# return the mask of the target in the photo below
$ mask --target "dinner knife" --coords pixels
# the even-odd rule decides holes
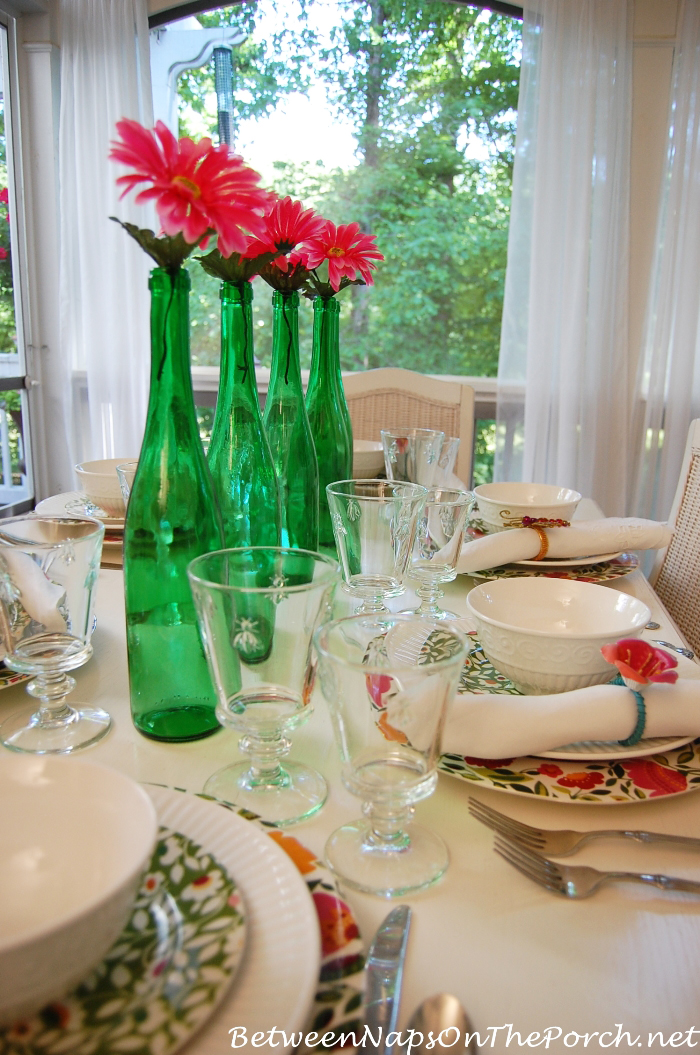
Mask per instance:
[[[394,1044],[386,1044],[388,1035],[395,1031],[398,1017],[403,969],[411,918],[411,908],[407,905],[401,905],[390,912],[378,929],[370,946],[366,963],[365,1022],[375,1039],[381,1036],[381,1042],[377,1050],[383,1055],[392,1055]]]

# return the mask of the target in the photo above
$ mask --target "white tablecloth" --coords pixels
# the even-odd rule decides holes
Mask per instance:
[[[664,1040],[700,1025],[700,900],[629,885],[609,886],[587,901],[572,902],[539,889],[492,852],[492,834],[467,814],[468,794],[475,795],[508,814],[543,827],[637,827],[700,836],[700,793],[619,808],[561,804],[480,790],[441,773],[437,793],[417,808],[417,819],[443,836],[450,848],[451,864],[445,879],[431,889],[408,900],[414,908],[399,1025],[405,1027],[411,1012],[427,994],[452,991],[464,1004],[491,1051],[518,1051],[517,1038],[508,1043],[508,1023],[525,1038],[553,1027],[548,1051],[584,1050],[584,1043],[572,1034],[611,1034],[590,1038],[587,1050],[629,1050],[627,1038],[616,1044],[619,1022],[642,1050],[663,1051],[658,1038],[649,1045],[649,1034],[662,1033]],[[114,716],[115,731],[85,757],[116,767],[139,780],[154,781],[200,791],[209,774],[239,756],[236,734],[226,729],[205,740],[176,746],[153,742],[136,733],[130,720],[121,571],[101,571],[94,659],[76,675],[75,699],[99,703]],[[330,800],[317,817],[291,831],[320,855],[327,837],[339,825],[358,816],[359,803],[341,786],[326,708],[320,700],[309,724],[294,735],[293,757],[318,767],[330,781]],[[602,840],[576,855],[570,863],[670,873],[700,879],[700,853]],[[664,629],[647,634],[681,642],[639,571],[608,585],[642,597]],[[351,892],[348,897],[367,942],[392,903]],[[0,693],[0,720],[25,704],[27,698],[22,686]],[[449,587],[450,605],[466,615],[464,597],[471,580],[461,578]],[[237,1024],[222,1019],[220,1051],[231,1050],[227,1030]],[[196,1038],[185,1050],[196,1055],[202,1050]]]

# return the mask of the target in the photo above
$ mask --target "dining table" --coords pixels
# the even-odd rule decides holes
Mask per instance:
[[[483,1049],[501,1053],[535,1047],[557,1053],[572,1050],[661,1050],[700,1045],[700,897],[619,882],[580,902],[548,891],[532,882],[494,852],[494,834],[469,814],[470,796],[533,826],[556,829],[641,829],[700,837],[700,794],[689,786],[680,794],[650,793],[643,800],[614,803],[575,798],[559,802],[547,796],[490,788],[459,773],[440,772],[436,793],[416,806],[416,820],[441,836],[449,847],[450,865],[444,877],[427,890],[401,899],[413,908],[397,1029],[405,1031],[412,1013],[425,997],[442,992],[453,993],[467,1010]],[[215,770],[241,758],[236,731],[223,728],[208,738],[176,745],[148,739],[135,730],[130,714],[122,570],[103,566],[98,582],[93,658],[75,674],[74,698],[104,707],[114,719],[111,734],[81,756],[123,772],[137,781],[198,793]],[[343,786],[328,708],[317,685],[311,719],[293,734],[292,757],[322,771],[329,785],[328,801],[314,817],[285,831],[320,859],[331,831],[360,815],[360,803]],[[643,845],[620,839],[600,839],[584,847],[567,862],[604,868],[663,873],[700,880],[700,851],[661,843]],[[645,601],[660,629],[646,630],[642,636],[682,645],[684,640],[640,569],[603,584]],[[210,1055],[232,1049],[235,1025],[225,1001],[183,1050],[191,1055]],[[394,902],[351,890],[342,890],[356,922],[365,949]],[[460,575],[446,587],[446,605],[467,620],[466,596],[476,580]],[[27,704],[24,685],[15,685],[0,693],[0,720]],[[700,678],[700,665],[683,659],[682,676]],[[405,596],[392,602],[396,609],[406,606]],[[252,1051],[250,1040],[238,1050]]]

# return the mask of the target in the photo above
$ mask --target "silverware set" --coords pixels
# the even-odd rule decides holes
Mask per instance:
[[[391,1034],[395,1039],[399,1008],[403,971],[411,920],[411,908],[402,904],[390,912],[379,927],[368,951],[366,966],[365,1001],[365,1024],[372,1036],[371,1043],[381,1055],[391,1055],[396,1044],[387,1042]],[[445,1029],[453,1031],[448,1036],[471,1055],[479,1055],[470,1020],[456,997],[443,993],[425,999],[413,1014],[408,1024],[406,1040],[402,1038],[399,1043],[404,1045],[410,1036],[409,1050],[416,1055],[421,1055],[435,1047],[435,1041]]]
[[[700,882],[659,874],[618,871],[601,871],[590,867],[562,865],[544,856],[544,852],[563,857],[575,853],[582,845],[596,838],[615,838],[630,839],[642,843],[660,842],[700,850],[700,839],[637,830],[602,830],[583,832],[564,830],[543,830],[515,820],[470,797],[469,811],[473,817],[496,832],[495,851],[525,876],[547,889],[573,899],[588,897],[604,884],[610,882],[638,882],[662,889],[700,894]]]
[[[572,899],[586,898],[608,882],[635,882],[653,886],[664,891],[679,891],[700,894],[700,882],[660,874],[619,871],[601,871],[592,867],[566,865],[550,859],[545,854],[566,858],[594,839],[625,839],[644,844],[661,843],[700,851],[700,838],[629,829],[617,829],[584,831],[540,829],[508,817],[477,799],[469,797],[469,812],[477,820],[496,833],[494,851],[526,877],[546,889]],[[411,909],[405,904],[391,911],[379,928],[369,949],[366,968],[366,1008],[365,1023],[375,1039],[373,1043],[381,1055],[392,1055],[395,1046],[386,1042],[390,1034],[396,1035],[403,970],[411,919]],[[408,1024],[412,1055],[427,1055],[430,1036],[436,1037],[444,1030],[453,1030],[469,1055],[479,1055],[472,1024],[457,997],[444,993],[425,999],[414,1012]]]

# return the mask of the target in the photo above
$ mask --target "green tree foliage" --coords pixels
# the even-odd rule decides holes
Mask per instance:
[[[275,189],[303,199],[338,224],[355,220],[374,234],[386,258],[371,289],[354,288],[341,295],[341,354],[345,370],[395,364],[425,372],[494,376],[497,370],[519,73],[520,26],[516,21],[475,8],[436,0],[337,0],[338,22],[324,48],[319,46],[303,17],[315,0],[308,0],[285,22],[282,0],[268,0],[278,5],[279,31],[262,44],[247,41],[236,55],[234,93],[238,119],[265,114],[288,92],[304,90],[312,78],[324,80],[331,104],[354,123],[361,163],[347,172],[310,166],[298,168],[280,159]],[[191,266],[194,287],[193,314],[195,361],[218,362],[218,301],[216,283]],[[207,94],[214,91],[211,70],[188,73],[180,95],[190,111],[205,115]],[[266,287],[256,282],[256,353],[263,365],[269,362],[270,314]],[[204,25],[237,24],[252,34],[258,11],[251,3],[198,16]],[[310,313],[302,312],[302,359],[310,330]]]

